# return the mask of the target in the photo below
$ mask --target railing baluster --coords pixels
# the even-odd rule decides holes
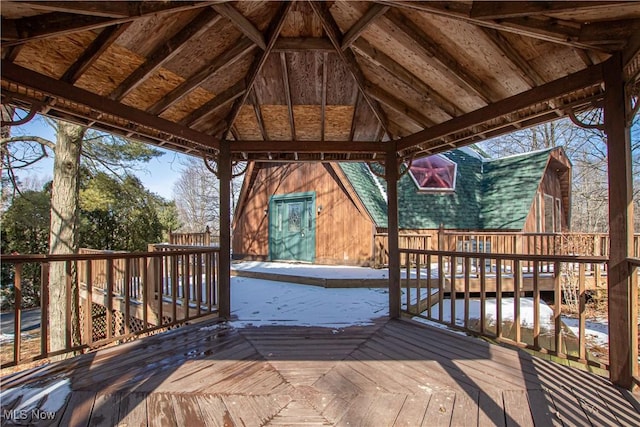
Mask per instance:
[[[106,332],[106,338],[111,339],[113,335],[112,328],[114,328],[113,315],[113,304],[114,272],[114,262],[113,258],[108,258],[106,261],[106,272],[107,276],[106,291],[106,326],[105,324]]]
[[[65,313],[65,349],[68,350],[73,346],[72,339],[73,318],[72,303],[72,270],[71,261],[65,261],[65,284],[66,290]]]
[[[406,290],[405,298],[406,308],[407,312],[412,313],[411,302],[411,267],[410,269],[411,258],[408,252],[405,257],[405,277],[404,281]]]
[[[469,327],[470,303],[470,279],[471,257],[465,257],[464,260],[464,326],[467,330]]]
[[[502,306],[501,308],[502,300],[502,272],[501,259],[496,257],[496,281],[495,285],[496,297],[496,335],[498,338],[502,338]]]
[[[415,260],[416,268],[416,282],[417,304],[417,310],[416,314],[420,315],[423,311],[422,307],[421,288],[421,256],[418,252],[415,255],[416,262]],[[407,253],[407,257],[411,256]]]
[[[40,288],[41,296],[41,319],[40,323],[41,337],[41,354],[45,356],[49,353],[49,323],[48,319],[49,307],[49,268],[50,264],[47,262],[43,262],[41,269],[41,284]]]
[[[479,264],[480,274],[480,333],[485,335],[486,331],[485,325],[486,321],[486,262],[486,258],[482,257],[479,259],[480,265]]]
[[[184,311],[184,319],[189,321],[190,317],[190,288],[192,283],[191,276],[191,270],[190,266],[191,260],[191,255],[186,253],[184,258],[185,262],[183,270],[184,270],[182,285],[183,283]]]
[[[514,273],[513,271],[514,278],[514,316],[515,338],[515,342],[520,343],[521,341],[521,332],[520,309],[520,289],[522,281],[522,274],[521,267],[519,259],[514,259]]]
[[[166,257],[162,252],[159,257],[155,257],[154,259],[157,270],[156,277],[157,282],[158,280],[158,294],[157,301],[158,323],[158,327],[164,323],[163,304],[165,282],[168,278],[165,277],[165,271],[167,271],[166,264]]]
[[[124,285],[123,283],[124,290],[124,300],[125,304],[124,319],[124,332],[127,336],[130,332],[130,318],[131,288],[131,269],[130,258],[124,258]]]
[[[195,266],[194,279],[196,296],[197,308],[197,315],[199,316],[201,315],[202,295],[202,254],[199,253],[195,255],[195,261],[196,265]]]
[[[585,281],[585,264],[580,262],[579,267],[579,336],[579,359],[582,361],[586,361],[586,342],[585,338],[586,316],[585,310],[586,306]]]
[[[559,355],[563,354],[562,347],[562,336],[561,305],[562,296],[561,291],[561,267],[560,262],[554,262],[554,305],[553,310],[554,326],[555,348],[556,353]]]
[[[438,255],[438,292],[439,290],[438,299],[438,319],[441,323],[443,320],[444,295],[444,273],[443,262],[444,260],[442,255]]]
[[[14,353],[13,358],[16,365],[20,363],[21,357],[21,337],[22,293],[22,263],[16,263],[14,270],[14,346]]]
[[[457,260],[455,256],[450,256],[450,272],[451,276],[450,283],[450,294],[451,312],[450,321],[451,325],[456,326],[456,293],[457,289],[456,284]]]
[[[85,323],[84,321],[85,329],[85,343],[89,346],[91,346],[93,339],[93,318],[92,314],[93,296],[92,260],[85,260],[85,277],[86,295],[84,307],[85,315]]]
[[[540,349],[540,344],[539,340],[540,334],[540,302],[539,279],[539,261],[534,259],[533,264],[533,312],[534,317],[533,334],[533,345],[535,349]]]
[[[431,308],[433,304],[432,297],[433,297],[432,292],[432,276],[431,259],[431,255],[427,253],[426,257],[427,289],[428,300],[427,311],[427,317],[430,318],[432,317],[431,312]]]
[[[172,310],[171,315],[172,317],[171,322],[175,322],[177,319],[177,313],[178,283],[179,279],[178,264],[179,255],[174,254],[169,256],[171,268],[170,280],[171,288],[171,292]]]
[[[149,282],[149,258],[145,256],[140,259],[140,269],[142,277],[142,285],[141,289],[142,295],[142,305],[143,327],[147,330],[149,323],[149,316],[148,311],[150,307],[149,305],[150,297],[149,293],[153,289]]]

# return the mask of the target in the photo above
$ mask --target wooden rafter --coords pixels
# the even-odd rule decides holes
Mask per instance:
[[[474,1],[469,14],[472,18],[483,19],[501,19],[517,17],[531,16],[562,12],[572,12],[584,10],[595,11],[609,9],[618,5],[623,5],[629,2],[619,1],[545,1],[534,2],[512,1],[495,1],[491,2],[479,1]]]
[[[367,93],[374,99],[401,114],[418,126],[422,128],[433,126],[435,123],[423,115],[423,114],[409,106],[404,102],[398,99],[391,94],[383,90],[383,89],[368,82],[366,86]]]
[[[278,38],[272,51],[278,53],[311,51],[320,52],[326,52],[331,53],[335,52],[335,49],[331,42],[325,38],[311,37],[303,37],[299,38]]]
[[[222,17],[209,7],[202,11],[169,40],[161,45],[157,46],[149,55],[145,61],[116,88],[108,95],[112,99],[120,101],[141,84],[164,64],[176,56],[192,38],[197,37],[216,24]]]
[[[123,9],[121,13],[126,15],[115,18],[110,17],[80,14],[81,7],[86,7],[87,2],[67,2],[65,7],[71,7],[76,3],[79,9],[73,13],[55,12],[16,19],[2,19],[2,34],[3,46],[7,46],[26,43],[32,40],[53,37],[75,32],[97,29],[133,21],[155,15],[184,11],[208,6],[212,2],[142,2],[133,4],[133,10],[129,10],[129,4],[124,2],[108,2],[93,2],[96,8],[105,7],[127,7],[127,13]],[[49,3],[53,6],[55,2],[42,2]]]
[[[291,132],[291,136],[292,140],[296,140],[297,138],[296,134],[295,121],[293,113],[292,101],[291,94],[289,76],[288,67],[286,59],[286,55],[283,51],[280,55],[283,83],[285,93],[285,97],[287,105],[289,119]]]
[[[387,143],[364,141],[296,141],[277,140],[267,141],[239,140],[230,145],[233,153],[266,153],[270,152],[277,153],[281,152],[300,153],[362,153],[366,154],[377,153],[383,153],[387,151],[389,146]]]
[[[204,104],[200,107],[181,120],[179,123],[191,127],[197,126],[209,116],[225,105],[243,95],[246,90],[246,86],[244,80],[242,79],[234,85],[220,93],[211,100]]]
[[[479,26],[513,33],[550,42],[583,49],[593,49],[607,52],[611,51],[611,46],[580,40],[580,34],[574,25],[558,25],[558,20],[549,20],[543,24],[534,24],[534,19],[527,20],[521,17],[499,20],[481,19],[470,17],[471,5],[463,2],[424,2],[377,0],[378,3],[386,4],[400,8],[431,13],[459,20]],[[604,32],[608,30],[615,34],[617,28],[622,26],[613,21],[602,23],[596,23],[598,28],[604,28]],[[615,45],[623,41],[619,36],[615,36]],[[595,29],[587,30],[586,38],[589,32],[594,33]]]
[[[255,48],[255,44],[247,38],[243,38],[237,43],[215,58],[206,65],[153,105],[148,111],[152,114],[160,114],[188,94],[213,74],[233,64],[243,56]]]
[[[13,45],[15,46],[10,46],[5,49],[3,49],[2,54],[2,59],[5,59],[11,62],[14,62],[21,50],[23,46],[24,45]]]
[[[376,49],[363,39],[359,39],[353,45],[353,50],[369,61],[384,68],[399,80],[430,100],[434,106],[440,109],[451,117],[454,117],[463,114],[463,111],[416,76],[411,72],[382,52]]]
[[[218,13],[231,21],[234,25],[237,28],[263,50],[267,49],[263,34],[247,19],[231,5],[227,3],[223,3],[212,6]]]
[[[311,1],[309,3],[321,22],[324,30],[332,43],[339,57],[353,77],[361,93],[382,127],[389,133],[387,129],[386,116],[376,101],[371,98],[366,92],[366,81],[362,72],[351,49],[342,50],[342,34],[337,24],[325,4],[317,2]]]
[[[427,53],[421,57],[437,70],[474,94],[488,104],[499,99],[496,95],[490,92],[477,77],[470,73],[468,69],[460,64],[453,56],[432,40],[424,33],[420,27],[397,10],[393,10],[386,14],[385,18],[389,19],[398,29],[406,34]]]
[[[280,8],[274,19],[271,23],[270,27],[267,32],[269,41],[263,51],[254,61],[245,80],[247,89],[244,95],[236,100],[229,115],[226,120],[227,127],[224,133],[225,138],[231,128],[234,124],[240,111],[241,106],[246,102],[248,96],[251,91],[260,72],[272,50],[286,20],[287,15],[293,6],[295,2],[285,2]]]
[[[210,136],[193,130],[189,128],[149,114],[145,112],[98,95],[72,85],[35,72],[2,59],[2,79],[38,91],[55,98],[65,99],[78,104],[86,106],[102,114],[119,117],[131,123],[148,127],[164,133],[188,140],[206,147],[219,149],[219,141]]]
[[[258,95],[253,87],[250,94],[250,99],[254,112],[262,137],[264,141],[268,141],[269,137],[265,127],[262,113],[260,107],[261,104],[259,100]]]
[[[77,60],[70,66],[61,78],[63,81],[74,84],[91,66],[118,38],[131,24],[131,21],[126,23],[120,24],[103,29]]]
[[[455,118],[401,139],[397,141],[397,150],[401,151],[445,136],[492,120],[535,104],[546,102],[566,93],[594,85],[602,81],[603,73],[601,65],[595,65],[584,70],[572,74],[543,85],[502,100],[464,115]]]
[[[544,79],[516,49],[511,44],[501,33],[496,30],[488,28],[482,28],[484,33],[493,43],[495,47],[521,71],[523,76],[531,88],[545,83]]]
[[[341,49],[344,50],[351,46],[351,44],[359,38],[362,33],[366,30],[368,26],[378,18],[386,13],[390,7],[382,4],[373,4],[367,11],[345,34],[342,41]]]

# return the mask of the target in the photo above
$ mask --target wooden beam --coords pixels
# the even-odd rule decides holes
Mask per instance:
[[[297,138],[295,125],[295,121],[293,113],[292,100],[291,95],[290,84],[287,61],[286,60],[286,55],[283,51],[280,54],[281,63],[283,83],[288,111],[291,132],[291,136],[292,140],[296,140]]]
[[[489,20],[474,18],[470,16],[470,12],[471,8],[470,4],[461,2],[424,2],[402,1],[377,0],[378,3],[388,4],[398,8],[431,13],[459,20],[479,26],[513,33],[524,36],[573,47],[584,49],[592,49],[607,52],[611,50],[608,46],[598,46],[597,44],[580,42],[569,36],[567,32],[571,32],[575,37],[577,33],[576,29],[569,26],[559,26],[555,29],[553,25],[546,24],[542,29],[539,25],[526,25],[526,21],[521,18],[510,18],[517,21],[501,20]]]
[[[141,65],[132,73],[116,88],[110,93],[109,98],[119,101],[124,98],[160,68],[164,64],[176,56],[184,47],[189,41],[205,32],[222,18],[213,9],[207,8],[201,12],[192,20],[184,26],[181,30],[165,43],[155,48]]]
[[[73,84],[91,67],[104,51],[105,52],[132,23],[128,22],[103,29],[100,33],[82,54],[67,70],[60,80]]]
[[[482,28],[484,33],[493,43],[495,47],[503,53],[505,57],[515,65],[522,73],[522,77],[526,80],[530,87],[540,86],[546,82],[543,77],[530,65],[529,61],[522,56],[501,33],[496,30],[488,28]]]
[[[388,143],[364,141],[300,141],[274,140],[270,141],[240,140],[231,143],[231,149],[233,153],[265,153],[270,152],[275,153],[292,152],[305,153],[384,153],[390,148]]]
[[[277,39],[272,52],[283,53],[289,52],[293,53],[310,51],[334,53],[335,49],[329,40],[325,38],[310,37],[292,38],[281,37]]]
[[[618,5],[628,4],[628,2],[620,1],[536,1],[532,2],[514,1],[473,1],[470,13],[471,18],[484,19],[500,19],[551,14],[561,12],[565,13],[569,12],[586,11],[592,12],[601,10],[605,11]]]
[[[256,47],[248,38],[243,38],[202,68],[157,102],[147,111],[150,113],[156,115],[161,113],[177,102],[193,90],[213,74],[234,63]]]
[[[227,128],[224,132],[224,136],[226,137],[238,116],[240,111],[241,106],[245,103],[250,92],[254,85],[257,78],[269,55],[273,49],[276,41],[283,27],[289,12],[295,3],[293,2],[285,2],[280,8],[273,21],[271,22],[269,30],[267,32],[269,41],[262,53],[254,61],[245,80],[247,90],[243,96],[236,100],[232,109],[226,120],[227,124]]]
[[[134,9],[125,16],[115,18],[74,13],[55,12],[16,19],[2,19],[2,33],[3,47],[18,44],[22,44],[33,40],[58,36],[71,33],[96,29],[134,21],[154,15],[159,15],[184,11],[208,6],[212,2],[138,2],[134,4]],[[101,5],[114,5],[118,7],[129,6],[129,3],[121,2],[108,2],[95,2]],[[68,2],[67,6],[71,6],[76,3],[81,7],[84,2]],[[53,5],[55,2],[42,2]]]
[[[322,70],[322,76],[321,99],[321,140],[324,141],[325,139],[325,130],[326,110],[327,88],[327,69],[328,53],[323,53]]]
[[[334,47],[339,57],[353,77],[361,93],[379,122],[388,134],[389,133],[387,128],[386,117],[377,102],[369,97],[366,91],[365,85],[366,81],[362,72],[351,49],[341,50],[342,40],[342,34],[337,24],[324,3],[310,1],[309,3],[317,16],[318,16],[326,33]]]
[[[68,100],[88,107],[99,112],[121,118],[132,123],[149,127],[210,148],[219,149],[220,142],[210,136],[155,116],[134,108],[100,96],[85,90],[19,66],[3,59],[1,63],[2,71],[1,80],[15,83],[41,92],[54,97]]]
[[[455,82],[475,95],[488,104],[498,99],[497,96],[489,91],[480,79],[473,75],[464,67],[448,52],[432,40],[426,36],[420,27],[397,10],[392,10],[385,17],[397,27],[399,31],[403,32],[418,44],[427,54],[420,57],[446,77],[450,78]]]
[[[184,118],[179,122],[180,124],[191,127],[197,127],[202,121],[222,107],[245,93],[246,87],[243,79],[231,87],[220,93],[211,100],[204,104]]]
[[[217,159],[218,173],[218,178],[220,181],[220,195],[219,199],[220,211],[220,228],[220,251],[218,263],[219,264],[218,299],[218,307],[219,315],[224,318],[229,319],[232,311],[231,302],[231,223],[232,212],[231,209],[231,192],[230,188],[232,177],[232,169],[231,156],[228,140],[221,143],[221,149]]]
[[[637,275],[631,273],[631,267],[627,259],[633,256],[633,180],[630,129],[627,119],[623,56],[617,53],[604,64],[604,75],[606,91],[604,109],[605,129],[607,136],[607,146],[609,194],[609,224],[610,246],[608,269],[609,372],[613,384],[629,389],[634,385],[634,378],[638,373],[638,328],[637,324],[638,300]]]
[[[387,225],[389,257],[389,318],[400,318],[401,310],[401,285],[400,280],[401,274],[400,270],[399,233],[398,185],[399,177],[399,164],[395,151],[389,151],[385,158],[385,175],[387,195]]]
[[[212,6],[216,12],[230,20],[235,27],[237,28],[263,50],[267,49],[263,34],[246,18],[231,5],[228,3],[223,3]]]
[[[403,138],[397,141],[398,150],[400,151],[447,135],[477,125],[538,103],[546,102],[564,94],[596,84],[603,81],[603,71],[601,65],[595,65],[588,68],[505,99],[437,125],[425,130]]]
[[[342,40],[341,49],[344,50],[350,47],[353,42],[357,40],[366,29],[372,23],[379,17],[383,15],[388,11],[390,7],[382,4],[373,4],[361,18],[347,31]]]
[[[388,56],[375,48],[363,39],[358,39],[351,48],[365,59],[387,70],[399,80],[430,100],[433,105],[441,110],[451,117],[455,117],[464,113],[463,111],[408,70]]]
[[[419,127],[426,128],[434,125],[435,123],[418,111],[409,106],[404,102],[398,99],[383,89],[367,81],[366,89],[369,96],[404,116]]]

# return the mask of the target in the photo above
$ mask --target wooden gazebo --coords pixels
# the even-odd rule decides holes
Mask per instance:
[[[400,254],[398,246],[397,188],[399,163],[421,154],[436,153],[566,116],[589,126],[603,126],[608,138],[611,246],[609,264],[610,375],[613,382],[629,388],[637,371],[637,288],[634,262],[631,258],[632,213],[630,123],[637,109],[640,86],[640,2],[499,2],[477,1],[456,2],[158,1],[100,2],[2,1],[2,103],[75,122],[216,162],[221,185],[221,211],[229,212],[229,183],[235,163],[247,161],[278,162],[378,162],[385,167],[389,205],[390,316],[400,316]],[[230,216],[221,214],[220,315],[229,316]]]

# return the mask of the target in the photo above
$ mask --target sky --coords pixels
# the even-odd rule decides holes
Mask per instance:
[[[179,177],[182,164],[189,157],[183,154],[167,150],[161,150],[165,153],[160,157],[151,160],[149,163],[141,165],[134,173],[142,182],[146,188],[168,200],[173,200],[173,186]],[[53,129],[42,117],[38,116],[26,124],[12,128],[12,135],[36,135],[50,140],[55,141],[55,134]],[[46,182],[52,179],[53,175],[53,156],[40,161],[36,164],[18,173],[18,176],[22,179],[28,177],[37,178],[38,182]]]

